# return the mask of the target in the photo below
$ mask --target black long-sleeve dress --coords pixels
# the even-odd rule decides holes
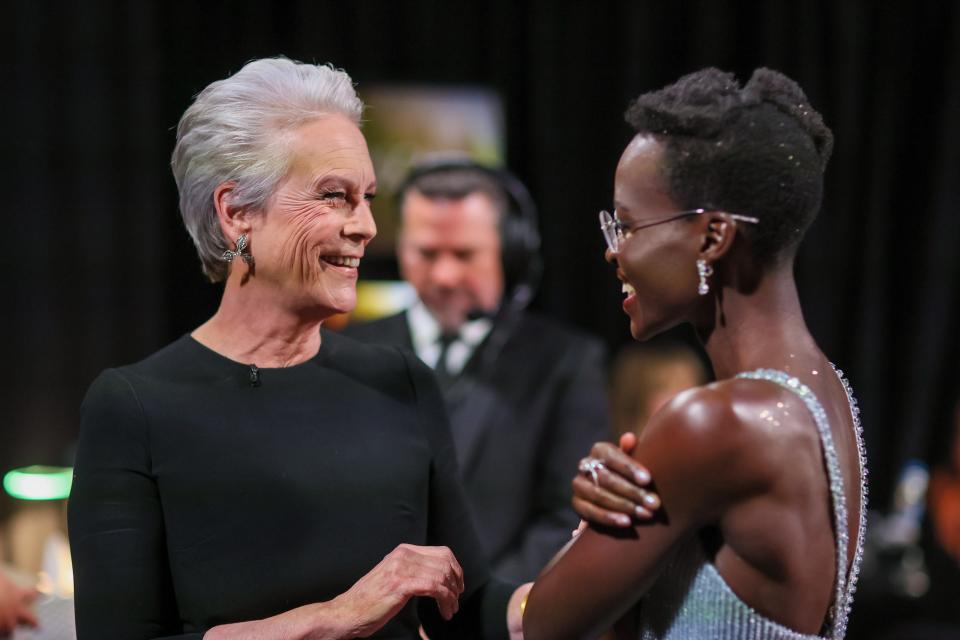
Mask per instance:
[[[104,371],[92,385],[85,400],[68,518],[75,574],[77,627],[80,640],[133,640],[172,636],[195,639],[217,624],[258,619],[340,595],[400,543],[449,546],[463,567],[467,587],[453,623],[443,622],[432,599],[413,601],[374,637],[415,639],[420,621],[432,638],[505,637],[505,609],[512,587],[491,580],[464,501],[443,403],[428,368],[400,350],[368,345],[327,333],[315,358],[290,368],[259,369],[224,358],[187,335],[138,364]]]

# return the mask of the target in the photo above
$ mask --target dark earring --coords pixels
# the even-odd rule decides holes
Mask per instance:
[[[236,251],[226,250],[222,255],[222,261],[231,262],[237,257],[242,258],[248,265],[253,264],[253,255],[246,250],[248,243],[246,234],[241,234],[237,239],[235,244],[236,246]]]

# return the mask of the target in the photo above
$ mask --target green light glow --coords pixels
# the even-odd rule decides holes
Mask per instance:
[[[57,467],[34,465],[28,467],[11,470],[4,476],[3,487],[9,495],[15,498],[26,500],[56,500],[68,498],[71,489],[73,470],[69,467]]]

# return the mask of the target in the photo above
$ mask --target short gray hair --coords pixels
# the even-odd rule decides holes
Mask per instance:
[[[263,207],[289,169],[291,130],[315,118],[335,114],[344,115],[359,126],[363,107],[348,74],[329,65],[305,64],[281,57],[251,61],[232,76],[212,83],[199,93],[182,117],[177,128],[177,140],[171,163],[179,194],[180,211],[185,225],[197,249],[205,273],[212,282],[225,281],[229,269],[220,256],[229,248],[221,231],[213,198],[215,188],[226,181],[236,181],[231,203],[256,210]]]

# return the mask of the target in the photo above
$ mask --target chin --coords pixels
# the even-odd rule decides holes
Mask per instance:
[[[425,305],[440,326],[443,331],[454,332],[458,331],[463,324],[467,321],[467,311],[461,309],[448,304],[425,304]]]
[[[450,315],[443,317],[435,316],[440,327],[443,332],[447,332],[454,333],[458,332],[466,321],[466,318],[462,315],[459,314],[455,315]]]
[[[660,322],[640,322],[631,315],[629,327],[631,335],[637,342],[643,342],[651,339],[677,325],[677,322],[662,321]]]
[[[328,297],[321,299],[316,299],[312,302],[314,307],[322,310],[324,316],[328,316],[349,313],[355,309],[357,300],[355,293],[352,295],[345,295],[337,296],[332,298]]]
[[[356,307],[356,298],[348,303],[342,303],[333,305],[333,309],[336,314],[347,314],[353,312]]]
[[[639,342],[643,342],[650,339],[660,332],[650,331],[648,327],[638,324],[635,320],[631,319],[630,322],[630,332],[633,339]]]
[[[629,319],[629,331],[634,340],[639,341],[644,341],[650,337],[648,330],[648,323],[644,322],[645,319],[638,308],[634,307],[628,311],[627,315]]]

